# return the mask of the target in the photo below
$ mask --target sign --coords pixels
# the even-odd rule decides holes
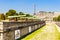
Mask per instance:
[[[15,39],[21,38],[20,37],[20,30],[15,30]]]

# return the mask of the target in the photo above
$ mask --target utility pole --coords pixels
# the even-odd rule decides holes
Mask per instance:
[[[36,15],[36,4],[34,4],[34,15]]]

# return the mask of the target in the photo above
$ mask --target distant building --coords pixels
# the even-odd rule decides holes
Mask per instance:
[[[48,12],[44,11],[40,11],[34,15],[36,16],[36,17],[41,19],[48,20],[52,20],[53,16],[55,15],[54,12]]]
[[[55,12],[54,15],[55,13],[54,17],[58,17],[56,16],[60,15],[60,12]]]

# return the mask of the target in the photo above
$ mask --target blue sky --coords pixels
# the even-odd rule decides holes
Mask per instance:
[[[4,13],[8,11],[9,9],[13,9],[17,11],[17,12],[21,11],[25,13],[30,13],[31,15],[34,11],[34,2],[36,5],[36,9],[37,13],[39,11],[58,11],[59,13],[60,9],[60,0],[0,0],[0,13]]]

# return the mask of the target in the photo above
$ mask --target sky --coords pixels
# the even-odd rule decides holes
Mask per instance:
[[[17,11],[18,12],[23,11],[21,12],[33,14],[34,12],[34,4],[36,4],[36,12],[41,11],[55,11],[59,12],[60,10],[60,0],[0,0],[0,13],[6,13],[9,9],[13,9]]]

